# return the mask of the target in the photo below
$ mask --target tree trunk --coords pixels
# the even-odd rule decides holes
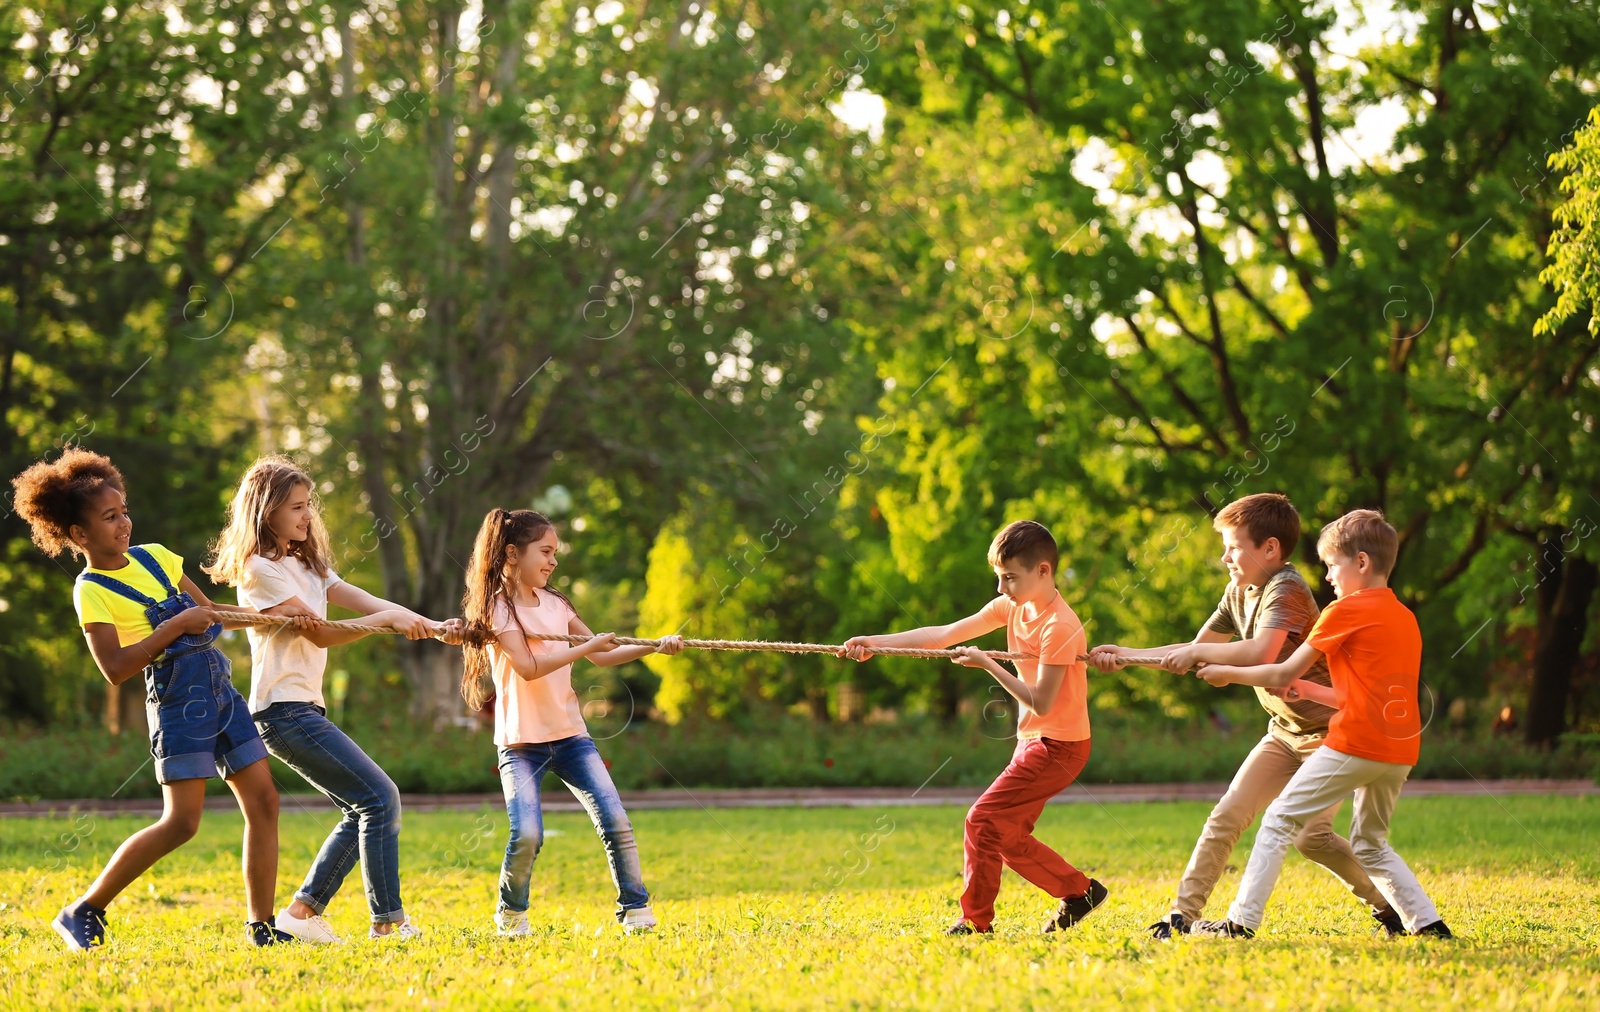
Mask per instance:
[[[830,722],[829,701],[826,690],[820,686],[811,686],[806,693],[806,699],[813,723],[826,724]]]
[[[959,714],[963,686],[966,680],[958,676],[946,666],[937,676],[935,691],[934,712],[942,723],[947,725],[954,724]]]
[[[467,715],[465,704],[459,692],[462,664],[460,651],[432,641],[406,641],[399,645],[401,668],[411,694],[410,703],[410,716],[417,725],[438,727],[447,726],[458,717]]]
[[[1571,681],[1586,633],[1589,606],[1600,581],[1600,566],[1580,556],[1568,556],[1562,546],[1564,528],[1549,532],[1541,538],[1539,559],[1535,570],[1540,574],[1536,597],[1537,619],[1533,682],[1528,699],[1524,726],[1525,740],[1532,744],[1549,745],[1566,729],[1566,710],[1571,694]]]
[[[144,705],[145,685],[143,677],[134,677],[114,687],[107,684],[103,714],[103,725],[106,732],[114,737],[128,731],[144,737],[149,733]]]

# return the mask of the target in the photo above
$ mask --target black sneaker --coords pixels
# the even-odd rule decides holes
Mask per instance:
[[[106,933],[106,911],[88,904],[80,900],[63,908],[52,922],[52,926],[70,947],[81,952],[104,946]]]
[[[276,927],[274,917],[269,916],[268,920],[247,922],[247,929],[253,944],[258,947],[263,947],[297,941],[296,937]]]
[[[1146,930],[1154,940],[1170,940],[1174,934],[1188,934],[1190,927],[1186,917],[1180,913],[1172,913],[1167,917],[1153,924]]]
[[[1228,920],[1200,920],[1195,922],[1189,930],[1189,934],[1206,937],[1235,938],[1249,939],[1254,937],[1255,930]]]
[[[944,933],[948,936],[986,935],[994,933],[992,927],[981,929],[975,928],[963,919],[948,927]]]
[[[1108,889],[1097,880],[1091,879],[1088,890],[1081,896],[1062,899],[1056,912],[1043,928],[1043,932],[1048,933],[1074,926],[1105,901],[1108,895]]]
[[[1429,936],[1449,939],[1455,937],[1443,920],[1441,919],[1419,928],[1411,934],[1415,936]]]
[[[1395,937],[1404,936],[1408,934],[1400,915],[1391,908],[1387,908],[1383,911],[1373,914],[1374,919],[1378,922],[1387,937]]]

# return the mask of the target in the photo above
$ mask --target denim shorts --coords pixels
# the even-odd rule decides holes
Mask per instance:
[[[144,669],[152,754],[158,782],[165,784],[179,780],[217,776],[226,779],[268,755],[243,698],[231,682],[231,663],[216,646],[206,645],[175,654],[164,654],[159,664]]]

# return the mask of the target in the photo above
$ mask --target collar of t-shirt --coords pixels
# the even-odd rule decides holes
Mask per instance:
[[[1286,572],[1294,569],[1292,563],[1286,563],[1258,586],[1245,586],[1242,603],[1245,611],[1245,622],[1242,631],[1242,638],[1251,639],[1258,615],[1260,604],[1266,590],[1274,583],[1285,576]]]

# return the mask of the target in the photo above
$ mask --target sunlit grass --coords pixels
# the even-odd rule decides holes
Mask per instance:
[[[66,951],[47,923],[140,820],[64,817],[0,821],[0,1007],[259,1005],[342,1008],[386,1004],[443,1007],[820,1007],[1445,1008],[1592,1008],[1600,1005],[1598,799],[1524,797],[1402,799],[1393,838],[1460,937],[1455,943],[1375,939],[1370,919],[1330,875],[1292,855],[1261,934],[1254,941],[1149,942],[1141,930],[1163,912],[1208,808],[1203,803],[1051,807],[1040,821],[1038,834],[1112,888],[1109,903],[1075,931],[1045,938],[1037,933],[1050,901],[1008,872],[1002,891],[996,938],[951,940],[939,934],[958,912],[961,808],[673,810],[633,812],[646,876],[663,926],[651,936],[622,936],[611,913],[612,892],[599,842],[582,816],[557,815],[535,872],[531,939],[498,939],[490,924],[506,820],[500,810],[406,815],[402,839],[405,905],[426,936],[406,945],[369,943],[359,877],[351,876],[329,916],[350,943],[340,948],[253,949],[244,940],[237,816],[208,815],[197,840],[157,866],[111,908],[111,946],[89,957]],[[331,817],[286,812],[278,897],[281,906],[306,868]],[[1209,909],[1218,916],[1232,897],[1251,837],[1246,836]]]

